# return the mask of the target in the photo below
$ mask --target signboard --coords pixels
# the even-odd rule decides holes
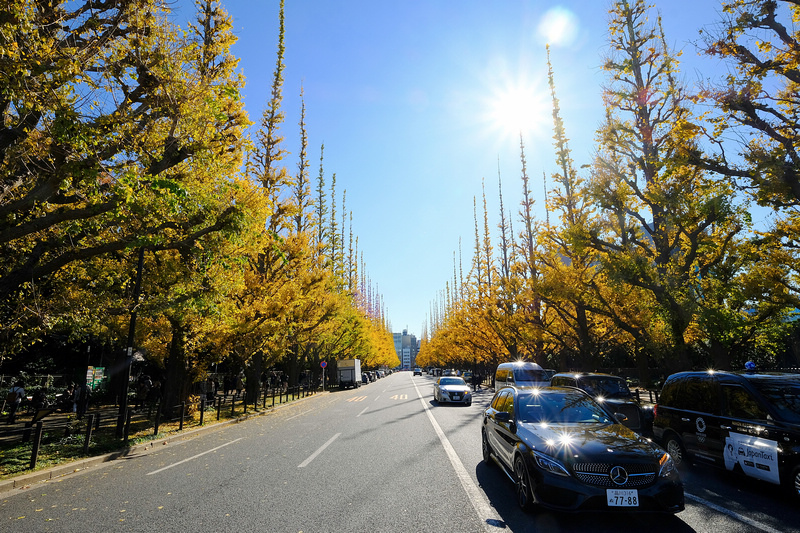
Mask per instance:
[[[97,367],[89,366],[87,370],[86,380],[87,386],[88,384],[93,391],[101,383],[104,378],[104,367]]]
[[[324,369],[325,367],[326,369],[327,363],[326,361],[325,361],[321,361],[320,363],[320,367]]]

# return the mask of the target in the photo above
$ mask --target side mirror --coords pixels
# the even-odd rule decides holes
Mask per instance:
[[[510,413],[503,411],[499,411],[494,414],[494,418],[496,421],[503,422],[509,422],[511,418]]]
[[[616,412],[615,411],[614,416],[620,423],[622,423],[628,420],[628,417],[622,413]]]

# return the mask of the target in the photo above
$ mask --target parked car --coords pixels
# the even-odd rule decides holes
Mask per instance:
[[[421,368],[417,368],[419,367],[415,368],[414,367],[413,374],[414,376],[419,375],[421,376],[422,375],[422,371]]]
[[[663,444],[679,466],[690,460],[707,463],[775,484],[783,484],[800,500],[800,374],[774,373],[740,373],[707,371],[703,372],[682,372],[669,376],[664,384],[656,407],[653,430],[656,439]]]
[[[440,378],[435,382],[433,395],[435,400],[440,404],[448,402],[455,403],[462,403],[468,406],[472,404],[472,394],[470,386],[469,387],[463,378],[452,376],[445,376]]]
[[[623,378],[609,374],[599,373],[557,373],[551,379],[551,386],[569,386],[579,388],[585,391],[597,401],[604,404],[612,413],[624,414],[625,420],[619,421],[636,432],[649,436],[652,434],[653,411],[651,407],[642,405],[628,387],[626,382]]]
[[[548,386],[550,383],[549,375],[538,363],[519,361],[517,362],[501,363],[497,368],[495,374],[495,389],[499,389],[504,386],[527,387],[539,387]]]
[[[676,466],[669,454],[655,444],[618,423],[608,411],[580,389],[563,387],[525,389],[506,387],[495,392],[491,405],[484,410],[482,428],[482,450],[484,462],[498,464],[515,483],[517,503],[525,511],[535,506],[555,510],[578,511],[626,511],[678,513],[684,509],[684,490]]]

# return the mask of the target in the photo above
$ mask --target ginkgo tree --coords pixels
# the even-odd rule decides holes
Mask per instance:
[[[4,346],[15,350],[47,329],[52,305],[29,306],[25,302],[47,300],[55,275],[71,265],[108,257],[133,263],[131,250],[144,246],[151,250],[186,250],[205,235],[235,228],[242,214],[234,195],[224,193],[225,179],[240,158],[247,119],[238,93],[244,82],[228,49],[235,39],[228,20],[221,16],[217,0],[197,1],[198,21],[185,32],[170,23],[162,1],[132,0],[86,4],[9,0],[0,19],[0,74],[2,123],[0,133],[0,319],[6,325]],[[196,173],[196,169],[212,165],[219,173]]]
[[[598,132],[598,153],[592,168],[591,196],[599,215],[587,232],[585,244],[595,250],[607,278],[623,292],[634,291],[642,297],[637,300],[643,305],[638,314],[650,315],[649,326],[642,328],[624,320],[611,304],[606,312],[630,331],[645,350],[641,354],[662,357],[668,368],[690,368],[691,343],[687,335],[703,302],[697,283],[713,274],[713,268],[733,252],[734,239],[744,228],[746,210],[735,204],[731,185],[692,163],[686,155],[688,145],[700,151],[700,131],[691,112],[692,97],[677,80],[677,59],[667,45],[659,21],[649,22],[647,5],[641,0],[621,0],[614,3],[610,12],[610,50],[604,67],[610,79],[604,90],[606,120]]]

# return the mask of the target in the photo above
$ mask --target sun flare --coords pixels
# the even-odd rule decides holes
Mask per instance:
[[[494,90],[488,101],[488,121],[494,129],[504,137],[518,138],[521,134],[526,137],[533,133],[540,132],[546,128],[551,118],[551,112],[548,105],[546,90],[531,83],[513,83]]]

